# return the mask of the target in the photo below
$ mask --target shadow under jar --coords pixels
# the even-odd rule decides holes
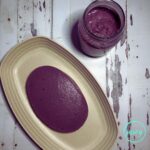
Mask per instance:
[[[90,56],[95,57],[103,56],[107,51],[118,43],[122,37],[124,33],[125,25],[125,16],[123,10],[120,5],[115,2],[111,0],[103,0],[99,1],[97,0],[90,4],[86,9],[82,17],[79,21],[78,26],[78,32],[81,48],[81,49],[85,54]]]

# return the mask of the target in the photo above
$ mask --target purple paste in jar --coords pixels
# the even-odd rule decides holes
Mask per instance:
[[[97,57],[105,55],[106,53],[107,52],[121,40],[124,34],[125,28],[125,15],[123,10],[119,4],[112,0],[103,0],[97,1],[92,2],[85,10],[82,17],[79,19],[78,24],[78,35],[80,46],[80,50],[85,54],[92,57]]]
[[[120,27],[120,20],[118,16],[112,11],[106,8],[97,7],[97,8],[92,9],[87,15],[85,19],[86,19],[86,23],[88,30],[96,36],[99,37],[110,37],[116,34]]]
[[[85,99],[81,91],[78,86],[74,81],[72,78],[71,78],[66,74],[58,69],[54,67],[48,66],[43,66],[33,70],[27,79],[26,84],[26,91],[28,99],[32,109],[35,114],[45,125],[54,130],[58,132],[66,133],[75,131],[77,130],[83,125],[87,118],[88,114],[88,107]]]

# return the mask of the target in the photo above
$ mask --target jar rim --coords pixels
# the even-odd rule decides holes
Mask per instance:
[[[101,40],[105,40],[112,39],[116,37],[117,37],[124,32],[125,24],[125,15],[123,10],[121,6],[116,2],[112,0],[97,0],[95,1],[90,4],[89,5],[85,10],[83,16],[83,23],[85,27],[85,28],[90,35],[94,38],[98,40],[100,39]],[[112,11],[118,15],[120,22],[120,26],[117,32],[115,33],[117,34],[110,35],[112,36],[104,37],[96,36],[94,33],[89,30],[86,24],[86,16],[93,8],[97,8],[96,7],[106,8]],[[121,17],[122,15],[122,19]],[[115,8],[116,7],[118,8]]]

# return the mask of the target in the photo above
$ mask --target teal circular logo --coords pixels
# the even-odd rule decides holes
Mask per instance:
[[[143,141],[146,136],[146,132],[147,132],[145,125],[141,122],[136,120],[131,120],[133,121],[128,122],[123,129],[123,134],[126,139],[132,143],[138,143]]]

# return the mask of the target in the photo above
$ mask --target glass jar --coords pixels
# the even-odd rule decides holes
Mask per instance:
[[[82,17],[79,21],[78,26],[78,34],[81,47],[81,50],[86,54],[93,57],[98,57],[103,55],[111,48],[116,45],[123,35],[125,27],[125,16],[123,10],[119,4],[111,0],[98,0],[93,2],[92,2],[86,9]]]

